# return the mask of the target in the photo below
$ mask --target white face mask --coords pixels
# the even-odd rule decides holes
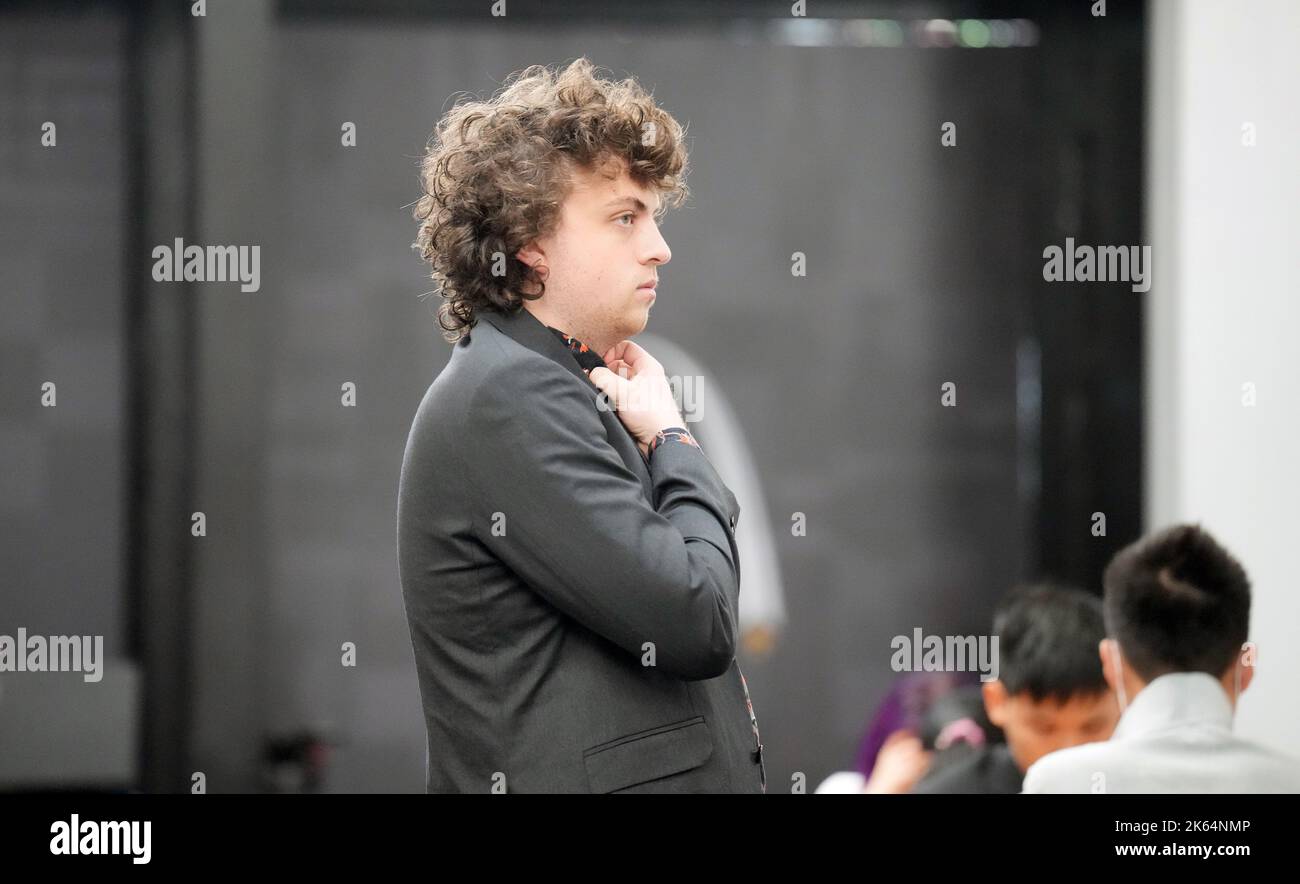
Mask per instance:
[[[1117,683],[1116,687],[1121,714],[1126,709],[1128,704],[1123,676],[1122,657],[1119,651],[1118,643],[1113,641],[1108,644],[1111,649],[1111,657],[1117,672]],[[1241,672],[1242,668],[1240,660],[1235,660],[1233,672],[1234,678],[1234,685],[1232,699],[1232,712],[1230,720],[1230,726],[1235,720],[1236,709],[1241,687]]]

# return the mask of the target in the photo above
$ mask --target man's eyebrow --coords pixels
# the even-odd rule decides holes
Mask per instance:
[[[606,203],[606,208],[611,208],[621,205],[631,205],[641,211],[649,211],[648,207],[640,198],[629,196],[624,196],[613,199]]]

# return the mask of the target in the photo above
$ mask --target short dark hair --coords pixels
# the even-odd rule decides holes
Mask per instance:
[[[999,636],[999,678],[1010,695],[1026,692],[1036,701],[1051,698],[1064,702],[1077,695],[1096,695],[1108,689],[1100,662],[1098,647],[1105,634],[1101,602],[1097,597],[1082,590],[1049,584],[1039,584],[1013,589],[998,607],[994,620],[993,633]]]
[[[1204,672],[1219,679],[1235,661],[1248,635],[1250,604],[1250,582],[1242,565],[1199,525],[1178,524],[1134,543],[1117,553],[1104,572],[1104,614],[1108,634],[1118,641],[1125,659],[1145,682],[1171,672]]]

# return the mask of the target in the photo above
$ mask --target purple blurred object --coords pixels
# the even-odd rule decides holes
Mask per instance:
[[[901,675],[878,707],[857,753],[854,769],[865,777],[869,777],[874,767],[879,751],[889,736],[896,731],[905,730],[920,736],[935,725],[927,717],[936,701],[958,689],[978,682],[978,674],[971,672],[921,672]]]

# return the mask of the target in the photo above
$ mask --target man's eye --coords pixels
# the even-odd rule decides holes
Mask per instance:
[[[630,219],[635,217],[632,213],[626,213],[620,216],[615,220],[621,220],[624,218],[628,218]]]

